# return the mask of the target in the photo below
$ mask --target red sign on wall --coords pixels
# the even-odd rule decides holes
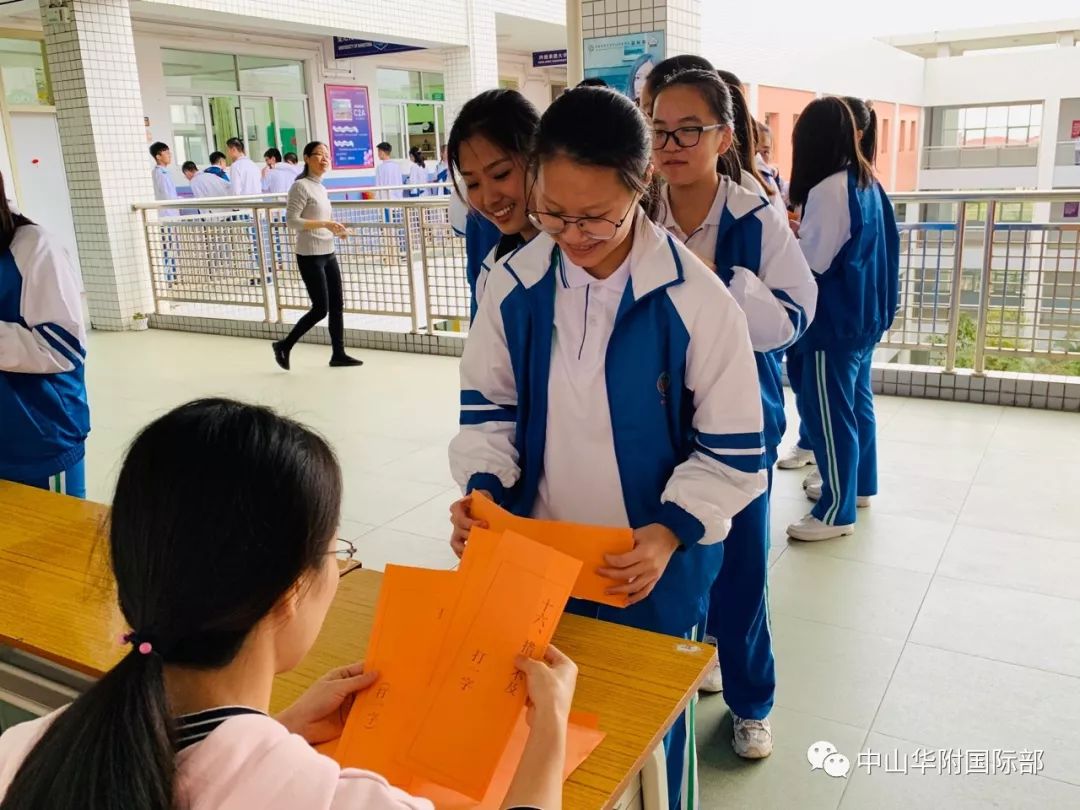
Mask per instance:
[[[1080,120],[1074,119],[1071,124],[1071,137],[1075,139],[1076,138],[1080,138]]]

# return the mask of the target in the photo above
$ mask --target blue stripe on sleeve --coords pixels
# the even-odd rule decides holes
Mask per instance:
[[[766,468],[764,452],[756,454],[744,455],[718,454],[699,444],[695,447],[699,452],[720,463],[745,473],[752,474]]]
[[[764,449],[763,433],[757,433],[715,434],[697,433],[696,438],[703,447],[714,449]]]
[[[459,424],[465,426],[485,424],[491,422],[516,422],[516,408],[508,408],[498,407],[498,408],[479,410],[467,410],[461,411]]]
[[[68,348],[54,336],[40,326],[34,328],[47,342],[55,351],[69,361],[75,367],[82,365],[82,358]]]
[[[66,343],[70,347],[78,351],[81,357],[85,358],[86,354],[85,348],[78,339],[56,323],[48,322],[39,326],[43,327],[47,327],[54,332],[56,336]]]
[[[460,402],[461,406],[488,406],[496,404],[485,397],[481,392],[474,390],[462,390],[460,394]]]

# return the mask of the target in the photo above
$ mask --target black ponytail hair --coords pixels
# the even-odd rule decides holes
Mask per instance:
[[[655,202],[651,193],[653,186],[647,180],[652,154],[652,137],[645,117],[633,101],[612,89],[587,86],[578,86],[564,92],[549,106],[540,119],[536,137],[532,168],[535,173],[544,162],[562,154],[579,164],[614,169],[622,182],[629,190],[642,195],[642,205],[650,216],[655,212]]]
[[[422,168],[425,168],[425,160],[420,149],[414,146],[409,151],[409,155],[416,164]]]
[[[667,72],[664,78],[653,87],[653,102],[664,90],[677,86],[693,87],[700,93],[718,122],[732,130],[733,140],[731,148],[717,158],[717,172],[730,178],[738,184],[743,169],[740,156],[739,135],[737,129],[738,115],[732,92],[729,86],[715,69],[685,68],[671,72]]]
[[[715,72],[715,68],[710,61],[703,57],[690,54],[668,57],[657,64],[646,80],[646,90],[654,102],[658,87],[674,74],[686,70],[701,70],[709,72]],[[652,109],[644,111],[651,116]]]
[[[9,248],[19,227],[34,224],[30,219],[12,210],[7,197],[3,175],[0,173],[0,252],[5,251]]]
[[[854,97],[842,97],[843,102],[847,105],[851,112],[855,123],[855,130],[863,132],[859,141],[859,147],[863,156],[871,166],[876,165],[877,143],[877,117],[871,102]]]
[[[309,168],[307,164],[306,159],[312,156],[319,147],[325,147],[324,143],[320,141],[312,141],[305,145],[302,153],[305,160],[303,168],[297,177],[297,179],[307,178],[310,174]]]
[[[732,148],[737,152],[742,171],[750,174],[769,197],[777,193],[765,181],[757,167],[756,157],[757,147],[757,136],[756,123],[751,115],[741,80],[734,73],[724,70],[717,70],[718,75],[730,89],[733,103],[735,141]]]
[[[789,188],[789,202],[796,206],[805,204],[810,190],[824,179],[840,171],[850,168],[855,168],[859,187],[866,188],[874,182],[873,169],[862,152],[857,139],[855,120],[849,107],[841,98],[831,96],[817,99],[809,103],[797,120],[792,137],[792,173]]]
[[[131,650],[115,667],[57,717],[21,765],[0,806],[0,810],[34,810],[78,807],[93,810],[174,810],[176,805],[174,731],[165,692],[164,669],[167,664],[210,671],[232,663],[252,629],[296,586],[327,563],[328,543],[338,525],[341,496],[340,469],[328,444],[306,428],[265,408],[224,399],[206,399],[183,404],[145,427],[130,446],[119,475],[109,525],[109,549],[121,611],[134,633]],[[147,655],[137,648],[145,643],[153,647]]]
[[[473,97],[463,105],[452,126],[447,143],[448,162],[450,177],[456,189],[462,145],[469,139],[477,135],[482,136],[512,158],[517,157],[526,166],[530,160],[540,119],[539,113],[534,105],[517,90],[501,88],[485,91]]]

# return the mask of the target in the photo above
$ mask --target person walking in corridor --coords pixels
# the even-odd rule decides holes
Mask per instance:
[[[327,316],[332,348],[330,367],[360,366],[363,362],[346,354],[344,346],[343,297],[340,271],[334,249],[335,237],[348,237],[348,230],[344,225],[333,220],[330,199],[322,180],[330,165],[329,149],[321,142],[315,141],[308,144],[303,151],[305,167],[289,190],[287,205],[287,220],[289,227],[297,231],[296,249],[298,266],[312,303],[312,308],[299,320],[285,339],[273,344],[274,357],[280,367],[289,371],[291,349],[313,326]]]

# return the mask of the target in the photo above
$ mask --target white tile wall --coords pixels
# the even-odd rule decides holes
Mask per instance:
[[[57,120],[65,161],[77,244],[93,327],[114,330],[131,327],[131,314],[151,308],[145,248],[138,218],[130,208],[131,202],[154,197],[147,165],[147,151],[128,0],[64,0],[65,19],[50,22],[44,10],[53,4],[48,0],[41,0],[46,49],[57,110]],[[80,154],[86,159],[71,159]]]
[[[452,122],[462,105],[471,97],[484,90],[498,87],[499,76],[495,16],[496,0],[465,0],[464,14],[467,16],[471,45],[464,47],[446,49],[444,60],[444,77],[448,122]]]
[[[700,29],[701,21],[700,10],[701,0],[586,0],[582,5],[582,24],[583,38],[610,36],[649,31],[665,31],[666,56],[688,53],[699,53],[701,49]]]

